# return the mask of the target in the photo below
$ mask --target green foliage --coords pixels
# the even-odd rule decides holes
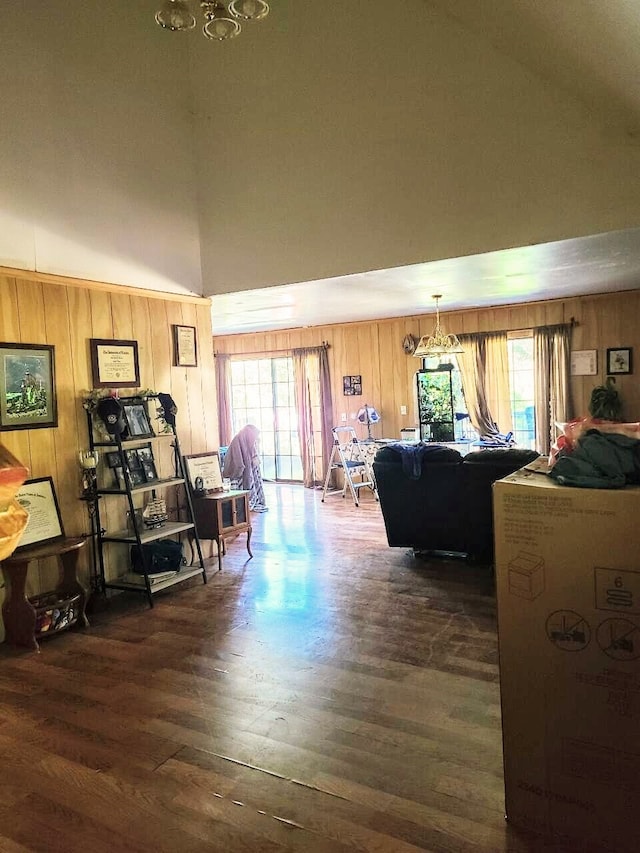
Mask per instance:
[[[622,417],[622,402],[619,393],[615,387],[615,379],[609,376],[606,381],[605,385],[596,386],[592,391],[588,409],[592,417],[605,420],[620,421]]]

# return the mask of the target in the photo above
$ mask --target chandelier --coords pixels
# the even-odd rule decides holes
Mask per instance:
[[[436,303],[436,324],[432,336],[422,336],[413,354],[416,357],[424,358],[435,356],[441,356],[465,352],[456,335],[452,334],[444,334],[441,329],[440,324],[438,301],[442,295],[432,295]]]
[[[256,21],[265,18],[269,12],[269,4],[263,0],[232,0],[208,2],[201,0],[200,4],[204,17],[203,33],[208,39],[220,41],[228,40],[237,36],[241,31],[240,21]],[[159,26],[172,31],[184,31],[192,29],[196,26],[196,20],[186,0],[166,0],[154,16]]]

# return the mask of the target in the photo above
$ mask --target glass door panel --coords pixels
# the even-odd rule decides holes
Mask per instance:
[[[293,372],[293,360],[289,357],[231,361],[232,409],[232,421],[234,434],[246,424],[253,423],[260,431],[259,448],[263,478],[273,480],[302,481],[302,466],[297,428],[297,412],[295,404],[295,390]]]

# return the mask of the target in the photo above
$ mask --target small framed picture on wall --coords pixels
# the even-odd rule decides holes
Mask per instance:
[[[180,325],[173,325],[174,349],[174,365],[184,367],[197,367],[197,347],[196,330],[194,326]]]
[[[607,349],[607,375],[623,375],[632,373],[632,348],[611,348]]]

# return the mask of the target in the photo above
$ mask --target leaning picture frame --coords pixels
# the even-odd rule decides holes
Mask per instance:
[[[137,341],[131,340],[91,339],[90,344],[93,386],[97,388],[108,388],[138,387],[140,383],[140,378]]]
[[[141,402],[137,403],[127,403],[123,404],[123,414],[127,427],[128,439],[151,437],[154,435],[145,405]]]
[[[174,361],[174,366],[193,367],[197,367],[197,351],[196,328],[192,326],[182,325],[173,325]]]
[[[16,553],[27,547],[64,539],[65,535],[62,519],[53,481],[51,476],[27,480],[18,490],[15,496],[17,501],[29,514],[27,525],[19,545],[16,549]]]
[[[0,430],[12,430],[57,427],[57,404],[55,384],[55,368],[54,347],[49,345],[5,343],[0,343]]]
[[[219,454],[217,450],[202,453],[186,455],[183,457],[189,486],[192,491],[197,490],[201,480],[201,489],[205,492],[223,492],[223,485]]]

